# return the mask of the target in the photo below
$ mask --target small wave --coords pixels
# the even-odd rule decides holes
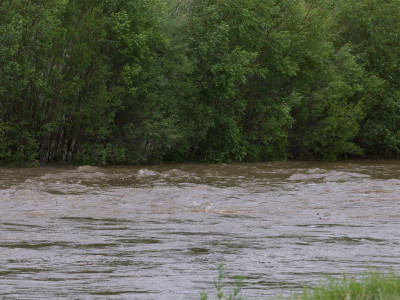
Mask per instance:
[[[293,174],[287,179],[290,181],[303,181],[318,180],[322,180],[326,182],[340,182],[347,181],[353,179],[361,179],[370,178],[370,176],[365,174],[347,172],[337,171],[329,171],[321,169],[310,169],[307,173],[303,174]]]
[[[83,179],[88,180],[95,178],[102,178],[106,175],[101,170],[101,168],[97,167],[90,166],[84,165],[86,166],[81,166],[74,170],[68,170],[58,173],[47,173],[40,177],[39,176],[39,180],[46,181],[60,181],[72,179],[73,180]]]
[[[326,177],[326,174],[293,174],[287,179],[290,181],[303,181],[317,179],[321,179]]]
[[[310,174],[318,174],[316,173],[321,174],[327,173],[330,172],[324,169],[316,168],[312,168],[314,169],[309,169],[308,172]]]
[[[341,181],[339,182],[347,181],[353,179],[361,179],[370,178],[370,176],[368,175],[357,173],[346,172],[336,171],[332,171],[327,174],[325,179],[324,180],[324,181],[329,182],[334,182]]]
[[[400,180],[396,179],[388,179],[390,180],[386,180],[386,183],[392,185],[400,185]]]
[[[92,166],[86,165],[83,166],[79,166],[77,170],[77,172],[99,172],[101,168]]]
[[[156,172],[151,170],[145,169],[140,169],[137,174],[140,177],[145,177],[156,176],[160,174]]]
[[[165,174],[173,176],[182,176],[187,175],[187,173],[177,169],[173,169],[171,170],[166,172]]]

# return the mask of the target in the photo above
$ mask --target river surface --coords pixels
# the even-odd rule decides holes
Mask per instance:
[[[88,167],[43,166],[36,168],[0,169],[0,299],[199,299],[202,290],[215,295],[213,283],[218,274],[217,265],[224,262],[228,281],[232,283],[237,275],[245,275],[243,295],[250,299],[267,299],[278,296],[286,296],[304,286],[318,284],[324,274],[338,276],[342,274],[360,275],[368,266],[400,272],[400,161],[365,161],[361,160],[335,163],[301,162],[214,165],[182,164],[140,167]]]

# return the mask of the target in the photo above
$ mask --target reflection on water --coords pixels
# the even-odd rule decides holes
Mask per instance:
[[[46,166],[37,168],[0,169],[0,296],[8,298],[41,299],[46,298],[165,299],[198,299],[201,291],[207,290],[213,293],[213,281],[217,274],[216,266],[223,261],[231,276],[242,275],[246,276],[244,294],[251,299],[287,294],[302,287],[304,283],[313,284],[319,282],[321,274],[359,274],[367,265],[400,271],[400,161],[352,161],[339,163],[296,162],[249,164],[207,165],[186,164],[145,167],[72,167]]]

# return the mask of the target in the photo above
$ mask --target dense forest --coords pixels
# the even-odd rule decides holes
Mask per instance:
[[[1,0],[0,5],[0,165],[27,165],[39,162],[61,161],[85,164],[130,164],[185,161],[214,162],[283,160],[288,159],[319,159],[332,160],[349,157],[397,157],[400,153],[400,0],[51,0]]]

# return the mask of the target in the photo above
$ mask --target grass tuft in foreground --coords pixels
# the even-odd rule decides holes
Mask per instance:
[[[290,300],[400,300],[400,276],[391,271],[387,273],[380,272],[377,270],[367,272],[359,279],[345,276],[341,279],[335,279],[328,276],[328,282],[324,283],[317,287],[311,288],[305,288],[301,294],[295,294],[288,298]],[[243,284],[243,276],[238,277],[236,281],[227,294],[225,290],[230,288],[225,279],[225,273],[223,264],[218,265],[219,277],[214,283],[217,293],[216,292],[217,299],[230,300],[241,300],[246,299],[239,295]],[[206,293],[201,293],[201,300],[208,300],[209,298]]]
[[[227,295],[225,291],[224,290],[226,286],[227,288],[227,282],[225,282],[225,273],[224,266],[221,262],[218,267],[219,274],[218,276],[218,280],[214,281],[214,285],[217,291],[217,299],[222,300],[244,300],[244,298],[240,297],[239,294],[243,285],[243,281],[244,277],[242,276],[238,276],[235,282],[234,287],[232,287],[231,291],[229,291]],[[207,293],[203,292],[202,294],[201,292],[201,300],[208,300],[209,298]]]
[[[374,272],[370,271],[358,280],[354,278],[343,277],[343,279],[334,279],[330,278],[327,284],[324,284],[312,289],[310,288],[305,288],[302,294],[293,296],[289,299],[296,300],[378,300],[400,300],[400,276],[394,274],[393,272],[385,273]]]

